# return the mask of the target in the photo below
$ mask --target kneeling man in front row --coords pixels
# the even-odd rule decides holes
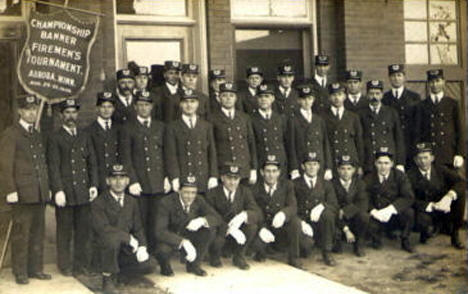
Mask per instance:
[[[206,271],[201,268],[201,264],[208,249],[215,237],[217,229],[221,222],[221,218],[211,206],[198,194],[196,178],[192,176],[188,176],[182,180],[181,186],[179,191],[171,194],[162,199],[158,207],[156,219],[156,256],[159,262],[161,269],[161,275],[170,276],[174,275],[170,262],[170,257],[175,249],[180,250],[186,260],[186,268],[187,272],[193,273],[198,276],[207,276]]]
[[[146,274],[153,272],[156,265],[155,259],[149,257],[145,235],[140,217],[140,212],[137,200],[124,192],[129,183],[129,178],[122,165],[114,165],[110,171],[109,175],[106,180],[109,189],[98,196],[91,206],[93,221],[93,226],[97,239],[101,269],[103,276],[103,289],[104,293],[118,293],[115,287],[115,277],[128,278]]]

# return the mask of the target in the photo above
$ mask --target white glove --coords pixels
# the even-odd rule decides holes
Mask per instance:
[[[146,246],[139,246],[136,252],[136,256],[137,260],[139,263],[147,261],[149,258],[149,254],[148,254]]]
[[[171,187],[171,185],[169,180],[168,177],[165,177],[164,180],[164,192],[166,195],[169,191],[170,193]]]
[[[192,262],[196,259],[197,255],[196,249],[195,248],[189,240],[184,239],[181,243],[182,248],[184,249],[186,253],[186,257],[185,257],[188,262]]]
[[[205,217],[200,217],[193,219],[190,221],[186,227],[187,230],[192,231],[197,231],[203,226],[208,227],[208,225],[207,221]]]
[[[52,192],[53,191],[49,190],[49,200],[52,200]]]
[[[272,222],[272,226],[275,228],[281,228],[283,226],[286,219],[286,216],[284,212],[282,211],[278,211],[273,218]]]
[[[306,222],[305,221],[301,221],[301,227],[302,231],[306,236],[313,237],[313,230],[311,226]]]
[[[180,183],[179,178],[176,178],[172,180],[172,187],[173,191],[178,192],[180,187]]]
[[[132,252],[135,253],[136,253],[139,247],[139,243],[137,239],[132,235],[130,235],[129,246],[132,247]]]
[[[264,228],[262,228],[259,232],[259,236],[261,240],[265,243],[270,243],[275,241],[275,237],[268,229]]]
[[[380,210],[381,216],[384,223],[388,222],[392,216],[393,215],[398,213],[393,205],[388,205],[388,206]]]
[[[57,191],[55,195],[55,201],[57,206],[60,207],[64,207],[66,204],[66,196],[64,192],[65,191]]]
[[[463,157],[459,155],[455,155],[453,161],[453,165],[455,168],[459,168],[463,165],[464,161]]]
[[[442,200],[440,200],[434,204],[433,208],[443,212],[445,213],[449,213],[451,209],[450,207],[453,200],[452,196],[447,194],[445,196],[440,199]]]
[[[383,219],[383,217],[380,211],[381,210],[373,209],[370,211],[370,215],[380,222],[384,222]]]
[[[299,170],[296,169],[294,170],[290,173],[291,180],[293,180],[300,177],[300,175]]]
[[[12,203],[17,203],[19,200],[18,193],[16,192],[11,192],[13,193],[9,193],[6,197],[6,198],[7,203],[14,204]]]
[[[404,173],[405,173],[405,169],[403,165],[396,165],[396,167],[395,168],[399,170]]]
[[[254,169],[250,170],[249,184],[253,185],[254,184],[257,182],[257,171]]]
[[[318,222],[322,213],[325,208],[323,204],[320,203],[320,204],[316,206],[311,210],[310,215],[310,220],[313,222]]]
[[[433,202],[431,202],[426,206],[425,211],[425,212],[429,212],[427,213],[433,212],[434,208],[434,204],[436,203]]]
[[[208,181],[208,189],[210,189],[214,188],[218,186],[218,181],[216,177],[210,177]]]
[[[347,243],[354,243],[356,241],[355,236],[347,226],[346,225],[343,229],[344,234],[345,232],[345,238],[346,236]]]
[[[324,179],[328,181],[332,179],[333,178],[333,174],[331,169],[326,169],[324,175]]]
[[[137,196],[139,196],[141,194],[142,190],[141,186],[138,182],[136,183],[135,183],[131,185],[130,184],[129,190],[130,194]]]
[[[96,187],[90,187],[89,190],[89,201],[92,202],[98,195],[98,191]]]
[[[242,211],[242,212],[233,217],[230,221],[228,225],[230,229],[232,228],[239,229],[242,225],[243,224],[247,222],[247,220],[248,216],[246,211]]]
[[[233,229],[229,229],[228,232],[235,240],[239,245],[244,245],[246,241],[246,239],[245,235],[240,229],[232,228]]]

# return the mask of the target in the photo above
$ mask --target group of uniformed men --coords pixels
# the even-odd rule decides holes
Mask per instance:
[[[238,90],[235,84],[226,80],[224,70],[210,70],[210,96],[196,90],[199,71],[198,65],[167,61],[164,67],[164,84],[151,88],[151,75],[146,67],[118,70],[116,91],[97,93],[97,119],[85,129],[76,127],[80,106],[78,100],[66,99],[60,106],[62,126],[45,140],[34,128],[38,101],[33,95],[18,100],[19,121],[5,131],[0,140],[0,165],[7,201],[13,208],[12,250],[13,272],[18,284],[28,284],[28,278],[51,279],[44,271],[42,262],[45,204],[50,201],[55,205],[57,228],[57,265],[63,275],[89,274],[91,264],[97,264],[102,274],[106,293],[116,293],[115,276],[120,273],[145,273],[153,270],[156,256],[162,275],[172,276],[171,255],[179,250],[188,272],[201,276],[207,275],[201,264],[206,258],[211,266],[222,267],[221,256],[231,256],[234,265],[243,270],[250,268],[245,256],[252,252],[256,261],[263,261],[269,253],[286,249],[289,264],[301,268],[300,257],[307,257],[316,243],[326,264],[332,266],[336,264],[331,252],[342,252],[342,242],[352,243],[355,255],[363,256],[366,237],[375,249],[381,248],[383,233],[391,237],[394,229],[401,228],[401,249],[414,252],[408,237],[413,229],[419,230],[421,244],[441,230],[449,233],[453,247],[462,248],[458,232],[463,223],[465,180],[456,173],[464,162],[463,135],[458,102],[445,94],[443,70],[427,71],[430,94],[425,100],[405,86],[404,65],[394,64],[388,67],[391,90],[384,93],[383,81],[371,80],[366,85],[366,95],[362,90],[362,71],[347,70],[345,83],[330,83],[328,76],[330,68],[328,56],[320,55],[315,58],[315,76],[311,81],[294,87],[295,71],[289,63],[279,66],[277,87],[264,83],[262,70],[255,66],[247,69],[247,90]]]

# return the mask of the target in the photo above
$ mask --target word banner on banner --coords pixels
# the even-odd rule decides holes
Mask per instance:
[[[90,64],[89,62],[90,52],[95,40],[99,23],[99,18],[94,22],[84,22],[65,10],[49,14],[44,14],[32,11],[27,26],[27,39],[18,64],[18,75],[20,83],[28,93],[33,94],[52,103],[57,99],[76,98],[85,88],[88,77]]]

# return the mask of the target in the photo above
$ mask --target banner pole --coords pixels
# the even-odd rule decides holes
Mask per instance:
[[[3,265],[4,257],[5,257],[8,246],[9,241],[13,224],[13,220],[11,218],[8,225],[8,227],[5,242],[4,242],[0,257],[0,270],[2,269]]]
[[[45,103],[45,99],[41,99],[41,101],[37,115],[36,121],[35,124],[35,128],[36,130],[40,130],[40,122]]]

